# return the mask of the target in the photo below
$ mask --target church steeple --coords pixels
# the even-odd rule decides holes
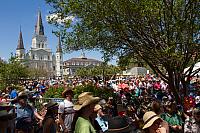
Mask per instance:
[[[35,28],[35,34],[40,35],[44,35],[44,28],[42,22],[41,11],[38,12],[37,22]]]
[[[58,38],[58,44],[56,53],[57,52],[58,52],[62,53],[62,49],[61,45],[60,34]]]
[[[20,29],[20,31],[18,43],[17,48],[17,50],[24,49],[23,39],[21,30],[21,26]]]

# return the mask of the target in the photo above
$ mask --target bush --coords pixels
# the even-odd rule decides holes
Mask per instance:
[[[74,99],[77,99],[78,98],[78,94],[79,95],[83,92],[92,92],[93,95],[96,96],[103,98],[107,98],[106,99],[111,96],[113,96],[113,93],[111,89],[107,88],[100,88],[93,85],[88,84],[90,85],[86,85],[82,86],[84,85],[74,87],[73,89],[74,95]],[[44,95],[44,98],[60,98],[62,97],[62,93],[64,89],[64,87],[59,87],[57,88],[50,88],[47,90],[46,91]]]
[[[61,98],[62,96],[62,92],[64,91],[64,87],[52,88],[54,87],[50,88],[47,90],[46,91],[44,95],[42,96],[45,98]]]

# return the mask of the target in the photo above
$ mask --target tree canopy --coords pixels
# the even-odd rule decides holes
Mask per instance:
[[[17,60],[16,59],[15,57],[11,57],[8,62],[0,62],[0,86],[4,87],[8,86],[12,84],[14,85],[18,84],[20,80],[25,79],[27,78],[29,73],[27,68]]]
[[[116,75],[119,71],[118,67],[110,65],[103,65],[103,64],[99,66],[89,67],[84,67],[77,69],[76,74],[77,76],[86,77],[102,76],[105,76],[110,75],[108,76]]]
[[[168,83],[174,94],[178,98],[179,85],[180,81],[185,85],[194,74],[199,70],[192,72],[195,63],[199,61],[200,53],[200,46],[198,41],[200,34],[200,0],[46,0],[47,3],[53,7],[51,14],[55,14],[58,16],[49,19],[49,23],[56,25],[62,34],[62,40],[66,51],[72,51],[80,49],[94,49],[103,51],[108,57],[115,55],[119,56],[136,55],[146,62],[164,81]],[[185,73],[184,69],[190,65],[190,68]],[[164,73],[160,68],[165,69]],[[186,77],[188,81],[184,81]],[[69,19],[69,17],[73,18],[75,19]]]

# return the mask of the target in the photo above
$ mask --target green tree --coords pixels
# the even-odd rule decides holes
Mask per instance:
[[[28,69],[29,73],[28,76],[29,74],[29,78],[34,79],[45,78],[50,77],[49,72],[46,72],[48,71],[44,69],[30,68]]]
[[[77,69],[76,74],[77,76],[86,77],[101,76],[103,76],[103,70],[105,75],[106,76],[111,75],[109,76],[117,74],[119,71],[118,67],[111,65],[105,65],[101,64],[100,66],[88,67],[84,67]]]
[[[147,63],[153,71],[160,75],[163,80],[168,83],[173,92],[177,101],[181,100],[179,94],[180,80],[186,88],[189,78],[199,71],[192,72],[195,63],[199,61],[199,55],[200,46],[197,41],[197,36],[199,35],[200,27],[200,0],[46,0],[47,3],[53,7],[52,13],[57,14],[57,18],[49,18],[49,22],[58,26],[59,30],[62,34],[62,40],[66,51],[71,51],[81,49],[94,49],[103,51],[107,56],[120,55],[126,56],[135,54]],[[69,16],[75,17],[77,21],[68,20]],[[190,65],[190,67],[186,73],[184,69]],[[164,69],[168,73],[163,72],[160,68]],[[64,21],[56,21],[59,19]],[[65,30],[70,28],[73,30]]]
[[[11,57],[8,62],[1,62],[0,65],[0,82],[2,83],[0,83],[2,87],[3,87],[13,84],[13,85],[17,85],[18,84],[20,80],[25,79],[28,77],[28,73],[29,73],[27,68],[19,61],[14,57],[11,56]]]

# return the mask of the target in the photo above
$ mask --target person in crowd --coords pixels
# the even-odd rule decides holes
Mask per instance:
[[[9,94],[7,94],[3,93],[2,96],[2,97],[1,101],[4,102],[8,102],[12,99],[9,99]]]
[[[147,91],[149,94],[153,94],[153,86],[152,79],[148,79],[147,87]]]
[[[36,109],[29,104],[28,103],[28,97],[27,93],[23,92],[20,92],[17,98],[13,100],[17,101],[16,108],[15,106],[15,111],[17,116],[16,117],[16,131],[17,133],[19,132],[26,133],[30,133],[34,132],[33,127],[33,123],[35,122],[35,118],[39,118],[37,119],[43,120],[43,118],[38,114]]]
[[[58,113],[59,122],[60,122],[62,129],[64,133],[70,133],[72,132],[71,127],[71,126],[73,119],[75,111],[73,110],[73,106],[74,106],[72,102],[73,95],[73,91],[72,90],[68,88],[69,89],[65,89],[62,93],[62,97],[66,99],[65,100],[59,104]]]
[[[145,83],[145,78],[141,78],[141,79],[138,86],[139,88],[139,92],[140,90],[139,95],[140,95],[146,90],[147,86],[146,81]]]
[[[132,128],[132,131],[135,132],[139,132],[140,128],[139,130],[139,127],[141,123],[141,122],[137,116],[136,110],[132,105],[128,105],[126,109],[126,111],[125,115],[127,118],[129,124]]]
[[[156,79],[156,83],[154,85],[154,91],[155,93],[159,93],[161,91],[161,87],[160,80],[158,79]]]
[[[115,116],[117,117],[112,117],[109,119],[108,120],[108,131],[105,133],[132,133],[132,130],[130,126],[126,117],[124,116]]]
[[[100,127],[101,128],[99,132],[106,132],[108,129],[108,122],[105,117],[105,114],[103,113],[101,105],[97,104],[96,104],[94,108],[94,111],[96,114],[95,122],[96,120],[97,122]]]
[[[78,96],[78,100],[76,104],[74,105],[73,109],[77,111],[76,113],[77,115],[78,116],[74,117],[74,120],[72,124],[72,131],[74,128],[74,132],[77,133],[96,133],[96,131],[93,126],[91,122],[90,117],[94,111],[94,108],[96,104],[100,99],[99,97],[95,97],[89,92],[83,92]],[[73,128],[73,126],[75,122],[75,126]]]
[[[115,116],[119,115],[118,114],[117,105],[113,97],[109,97],[106,105],[107,107],[108,109],[109,107],[109,114],[114,117]]]
[[[176,103],[169,101],[168,102],[166,106],[166,110],[165,113],[161,114],[161,118],[167,122],[168,122],[169,126],[169,132],[172,133],[177,132],[181,132],[183,131],[182,128],[183,121],[180,115],[178,114],[176,106]]]
[[[184,133],[200,133],[200,109],[199,108],[195,108],[194,110],[193,108],[192,115],[193,116],[188,116],[185,121],[184,128]]]
[[[12,99],[16,98],[18,94],[17,93],[16,89],[15,89],[12,87],[8,87],[8,89],[10,93],[9,92],[10,96],[10,99]]]
[[[15,111],[17,115],[16,120],[16,132],[31,133],[35,132],[33,130],[33,125],[35,109],[31,106],[28,103],[28,97],[27,93],[23,92],[20,92],[18,97],[17,98],[17,103]]]
[[[52,101],[51,101],[46,105],[47,111],[43,121],[43,128],[42,132],[45,133],[56,133],[56,121],[55,123],[57,112],[58,114],[58,107],[57,103],[56,103]]]
[[[152,111],[149,111],[145,113],[143,117],[143,120],[144,124],[143,129],[145,133],[165,133],[167,132],[165,128],[161,126],[162,121],[163,121],[156,113]]]
[[[153,112],[155,112],[160,118],[160,116],[164,111],[164,110],[160,102],[156,100],[152,102],[151,107]],[[161,122],[162,128],[163,126],[166,130],[166,133],[169,133],[169,127],[168,123],[164,120]]]
[[[5,102],[0,102],[0,133],[14,133],[15,121],[15,116],[16,118],[14,111],[13,113],[13,109],[14,107],[9,105]]]

